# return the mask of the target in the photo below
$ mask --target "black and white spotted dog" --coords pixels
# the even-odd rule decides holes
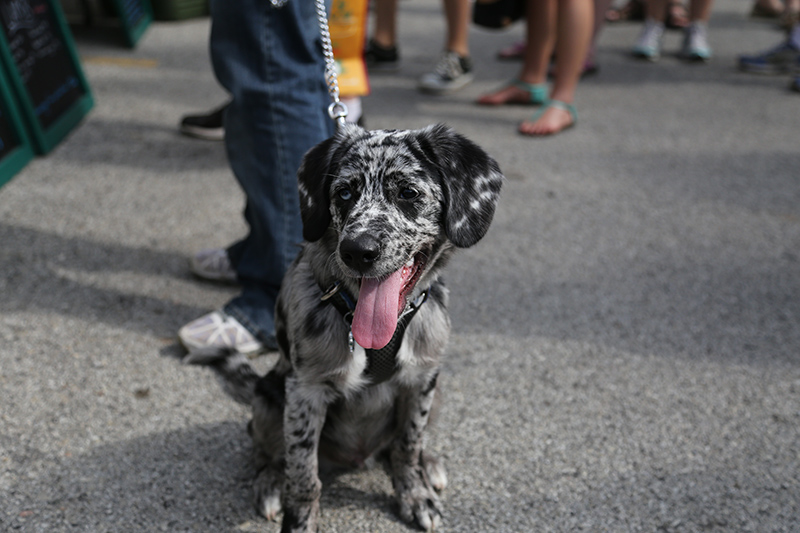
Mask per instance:
[[[386,452],[401,517],[429,531],[439,524],[442,512],[437,492],[447,484],[443,466],[423,450],[423,436],[433,404],[440,361],[449,333],[448,292],[438,276],[454,249],[472,246],[486,234],[494,213],[503,177],[495,161],[476,145],[441,124],[414,131],[368,131],[349,125],[307,153],[298,175],[305,245],[285,277],[276,310],[276,328],[281,357],[265,377],[259,377],[241,354],[200,352],[187,355],[187,362],[212,365],[224,379],[228,391],[237,399],[254,407],[249,431],[254,441],[257,470],[255,498],[258,511],[271,520],[283,509],[283,531],[302,532],[317,530],[321,487],[317,472],[320,460],[357,468],[375,454]]]

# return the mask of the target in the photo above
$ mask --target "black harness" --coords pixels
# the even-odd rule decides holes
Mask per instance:
[[[398,365],[396,357],[402,343],[406,328],[421,306],[427,300],[428,290],[424,290],[420,295],[398,319],[397,327],[393,336],[387,345],[380,349],[365,349],[367,360],[364,376],[369,380],[371,385],[379,384],[391,378],[398,370]],[[341,282],[337,281],[326,290],[323,289],[321,300],[330,303],[343,317],[348,327],[351,325],[356,303],[355,299],[342,287]],[[349,341],[351,353],[354,348],[354,340],[350,331]]]

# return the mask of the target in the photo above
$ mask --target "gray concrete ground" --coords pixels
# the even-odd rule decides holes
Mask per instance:
[[[553,139],[535,140],[515,135],[516,124],[530,111],[523,108],[484,109],[471,104],[476,97],[513,76],[518,65],[494,61],[494,51],[522,35],[522,25],[504,33],[472,32],[477,82],[456,95],[440,99],[416,93],[415,79],[434,63],[442,43],[443,20],[436,0],[401,2],[401,43],[405,66],[396,74],[372,78],[373,94],[364,102],[369,126],[406,128],[445,120],[496,156],[508,178],[496,222],[485,241],[461,254],[450,267],[454,332],[443,374],[444,406],[429,445],[446,458],[450,474],[444,532],[606,531],[798,531],[800,514],[800,95],[787,92],[788,79],[744,75],[734,69],[736,54],[763,49],[782,37],[768,23],[748,20],[749,0],[718,0],[709,33],[717,55],[708,66],[687,65],[668,55],[658,64],[637,63],[625,56],[640,26],[633,24],[607,26],[599,45],[600,74],[578,88],[579,126]],[[279,531],[251,508],[247,411],[224,396],[208,370],[180,366],[174,334],[182,324],[224,303],[236,290],[198,282],[187,271],[187,257],[200,248],[223,245],[243,234],[242,200],[220,144],[186,139],[175,132],[181,114],[208,109],[225,99],[210,71],[207,52],[208,20],[154,24],[134,52],[96,36],[81,36],[78,46],[98,104],[83,125],[49,157],[37,159],[0,191],[0,531]],[[382,471],[364,471],[324,480],[323,531],[409,532],[393,512],[390,483]],[[666,50],[677,49],[680,34],[669,32]]]

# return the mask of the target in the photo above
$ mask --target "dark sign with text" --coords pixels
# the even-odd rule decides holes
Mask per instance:
[[[6,183],[33,158],[33,150],[26,134],[23,122],[17,111],[17,105],[13,98],[11,90],[4,73],[0,69],[0,187]]]
[[[59,5],[53,0],[0,0],[0,21],[2,28],[1,50],[6,69],[30,129],[35,146],[40,153],[48,153],[85,115],[93,104],[88,84],[85,79]]]
[[[153,11],[149,0],[113,0],[113,3],[116,8],[117,14],[123,27],[128,45],[132,47],[136,45],[137,42],[153,20]]]

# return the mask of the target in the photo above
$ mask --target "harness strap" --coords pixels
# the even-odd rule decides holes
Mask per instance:
[[[376,385],[384,382],[392,377],[398,371],[397,355],[401,346],[407,326],[418,311],[422,304],[427,300],[428,290],[424,290],[415,301],[410,304],[410,309],[400,316],[394,335],[387,345],[380,349],[366,349],[367,363],[364,373],[371,385]],[[322,301],[326,301],[335,307],[343,317],[348,326],[351,324],[356,301],[342,286],[337,280],[333,285],[323,292]]]

